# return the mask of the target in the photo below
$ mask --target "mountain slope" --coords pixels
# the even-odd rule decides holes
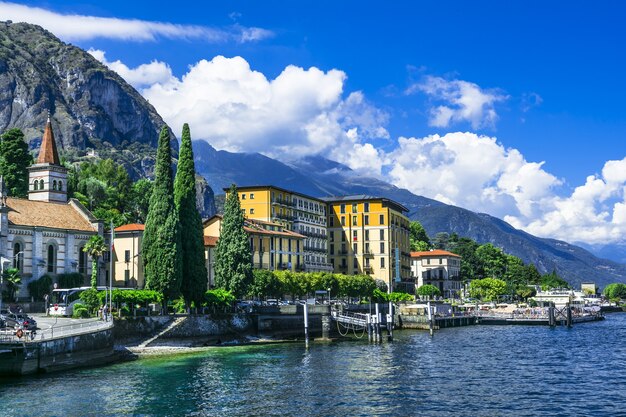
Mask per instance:
[[[153,107],[131,86],[118,75],[103,65],[84,50],[62,42],[51,33],[38,26],[29,24],[0,22],[0,133],[11,128],[21,128],[32,150],[39,148],[46,119],[50,113],[60,155],[71,162],[88,159],[87,148],[94,149],[96,157],[109,158],[124,166],[134,180],[143,177],[152,177],[159,132],[165,123]],[[198,207],[204,217],[209,216],[216,212],[213,192],[204,179],[198,178],[196,185]],[[178,141],[172,134],[173,155],[177,155]]]
[[[89,54],[79,48],[62,42],[52,34],[38,26],[24,23],[1,23],[0,24],[0,131],[15,127],[22,129],[32,150],[38,148],[47,116],[50,111],[58,146],[62,155],[83,155],[86,148],[93,148],[103,157],[117,151],[116,159],[124,161],[134,178],[151,174],[153,154],[157,144],[159,129],[166,124],[155,110],[137,91],[114,72],[109,70]],[[178,149],[177,141],[172,144]]]
[[[301,160],[283,163],[259,154],[243,154],[217,151],[208,144],[199,141],[194,143],[197,170],[208,179],[210,185],[220,193],[226,185],[234,182],[239,185],[275,185],[314,196],[321,196],[353,194],[366,194],[386,197],[398,201],[408,208],[410,218],[421,222],[430,236],[440,232],[456,233],[461,236],[469,237],[481,243],[489,242],[522,259],[536,265],[542,273],[556,270],[573,285],[577,286],[584,281],[595,281],[600,287],[615,281],[626,282],[626,265],[597,258],[585,249],[557,240],[539,238],[514,228],[507,223],[490,215],[477,213],[420,196],[377,179],[360,176],[344,165],[319,157],[308,157]]]

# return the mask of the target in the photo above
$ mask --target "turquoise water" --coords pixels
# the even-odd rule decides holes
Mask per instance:
[[[512,326],[478,326],[440,330],[431,338],[426,332],[408,331],[396,332],[395,342],[376,345],[363,341],[346,341],[328,344],[313,344],[307,352],[302,344],[290,344],[218,348],[198,354],[147,359],[105,367],[10,380],[0,381],[0,416],[308,416],[590,416],[626,416],[626,314],[612,314],[605,321],[576,325],[574,329]]]

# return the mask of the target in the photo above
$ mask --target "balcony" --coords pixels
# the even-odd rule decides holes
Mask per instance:
[[[371,266],[364,266],[363,268],[363,272],[367,274],[372,274],[373,272],[373,267]]]
[[[364,251],[363,256],[368,257],[374,257],[374,254],[372,250],[370,249],[368,249]]]
[[[338,250],[337,254],[340,255],[346,255],[348,254],[348,250],[344,249],[340,250]]]

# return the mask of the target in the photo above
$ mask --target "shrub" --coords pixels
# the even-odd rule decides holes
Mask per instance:
[[[89,318],[90,316],[89,312],[87,308],[87,307],[82,304],[77,303],[75,304],[74,305],[72,318]]]
[[[99,307],[102,304],[97,289],[91,288],[82,292],[81,292],[79,296],[84,305],[84,307],[88,309],[90,313],[95,312]]]
[[[441,295],[441,291],[436,286],[428,284],[427,284],[420,286],[417,290],[417,295],[424,296],[431,298],[435,296],[439,296]]]

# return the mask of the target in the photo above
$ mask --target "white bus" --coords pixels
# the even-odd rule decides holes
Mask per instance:
[[[48,314],[52,316],[67,316],[72,317],[74,304],[81,303],[80,295],[83,291],[93,288],[86,285],[86,287],[81,287],[66,289],[54,289],[51,297],[49,301]],[[108,290],[108,287],[100,286],[95,288],[99,291]]]

